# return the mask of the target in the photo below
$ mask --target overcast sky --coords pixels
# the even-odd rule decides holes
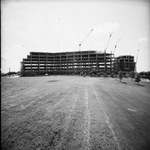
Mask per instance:
[[[118,43],[115,53],[115,56],[126,55],[131,55],[135,56],[135,62],[137,55],[137,50],[140,49],[139,52],[137,66],[137,71],[150,71],[150,18],[150,0],[94,0],[68,1],[34,0],[2,0],[1,5],[1,52],[2,72],[7,73],[11,68],[11,71],[20,71],[20,62],[29,55],[30,52],[46,52],[79,51],[79,44],[93,28],[93,30],[86,40],[82,43],[81,50],[94,50],[103,51],[106,47],[110,33],[113,33],[110,40],[107,50],[107,52],[113,51],[116,44]],[[121,40],[118,42],[121,37]]]

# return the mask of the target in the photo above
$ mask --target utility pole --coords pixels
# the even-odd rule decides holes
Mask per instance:
[[[93,30],[92,28],[91,30],[82,41],[82,42],[79,43],[79,52],[81,50],[81,46],[82,44],[87,38],[91,33]]]

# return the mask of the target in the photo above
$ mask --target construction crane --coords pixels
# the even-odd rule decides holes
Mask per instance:
[[[135,66],[135,70],[137,73],[137,66],[138,56],[140,48],[140,43],[138,49],[137,54]]]
[[[117,46],[119,43],[121,39],[120,37],[116,45],[115,46],[113,52],[115,56],[115,51],[117,47]]]
[[[104,66],[105,70],[105,74],[107,70],[106,57],[106,52],[108,45],[110,41],[110,39],[113,33],[110,33],[107,43],[106,47],[104,51],[104,64],[105,68]]]
[[[82,44],[87,38],[91,33],[93,30],[92,28],[91,30],[86,36],[83,40],[84,41],[80,42],[79,47],[79,52],[81,50],[81,46]]]
[[[110,33],[107,43],[106,47],[104,51],[106,53],[107,48],[110,41],[110,39],[113,33]]]
[[[120,42],[121,38],[120,37],[117,43],[114,48],[113,53],[114,54],[113,58],[114,64],[118,64],[117,63],[115,57],[115,51],[117,47],[119,42]],[[116,70],[116,65],[115,65],[114,70]]]

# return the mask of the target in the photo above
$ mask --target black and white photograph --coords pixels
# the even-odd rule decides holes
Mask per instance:
[[[4,150],[150,150],[150,0],[1,0],[1,149]]]

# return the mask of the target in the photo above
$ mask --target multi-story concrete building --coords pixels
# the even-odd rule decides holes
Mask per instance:
[[[92,50],[90,51],[84,51],[64,52],[51,53],[39,52],[30,52],[30,56],[29,54],[21,63],[21,76],[39,75],[43,75],[48,74],[48,75],[55,74],[79,74],[82,72],[88,73],[94,69],[96,69],[97,72],[113,72],[113,54],[109,53],[102,53]]]
[[[130,72],[135,70],[135,67],[134,56],[126,55],[122,56],[120,56],[115,58],[114,61],[114,71],[117,72],[121,70],[124,72]]]

